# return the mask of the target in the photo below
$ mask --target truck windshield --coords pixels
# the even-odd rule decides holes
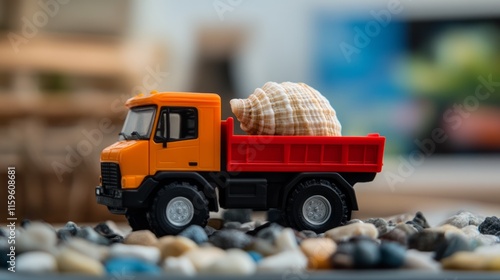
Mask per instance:
[[[129,111],[127,116],[122,130],[119,137],[120,140],[145,140],[149,139],[151,133],[151,129],[156,109],[154,106],[150,106],[146,107],[141,107],[133,108]]]

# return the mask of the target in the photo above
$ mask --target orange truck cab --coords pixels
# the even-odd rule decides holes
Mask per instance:
[[[218,94],[173,92],[161,93],[153,92],[149,95],[139,95],[126,101],[129,111],[118,141],[101,152],[101,184],[95,190],[98,203],[107,206],[112,213],[125,214],[133,230],[150,229],[159,236],[178,233],[193,223],[204,227],[209,217],[209,211],[219,211],[219,205],[224,208],[250,208],[256,210],[280,209],[286,224],[299,230],[306,229],[322,232],[346,222],[350,219],[351,211],[358,209],[353,184],[373,180],[376,173],[381,171],[385,138],[373,133],[365,137],[351,136],[276,136],[233,135],[233,118],[221,121],[221,102]]]

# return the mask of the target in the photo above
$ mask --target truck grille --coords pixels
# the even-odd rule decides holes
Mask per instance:
[[[102,185],[104,189],[105,193],[111,194],[109,193],[112,193],[107,191],[109,190],[116,189],[120,189],[121,187],[121,175],[119,165],[115,163],[103,162],[101,164],[101,171]]]

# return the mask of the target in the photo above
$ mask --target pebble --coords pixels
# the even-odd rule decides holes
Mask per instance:
[[[20,232],[16,237],[16,248],[17,252],[39,251],[54,252],[57,241],[57,237],[56,233],[52,227],[47,224],[40,222],[32,222],[26,226],[25,230]]]
[[[60,239],[65,240],[67,240],[75,236],[77,232],[80,228],[77,225],[77,224],[71,221],[70,221],[66,223],[65,226],[57,231],[57,235]]]
[[[387,221],[384,220],[386,219],[380,218],[371,218],[367,220],[365,220],[365,223],[370,223],[374,225],[377,229],[378,231],[378,235],[381,236],[387,233],[391,229],[388,225]]]
[[[258,238],[264,239],[265,240],[271,243],[274,243],[276,238],[280,235],[281,231],[283,231],[283,227],[275,223],[269,223],[264,225],[259,228],[255,229],[259,231],[254,235]]]
[[[33,251],[35,252],[30,252],[24,253],[18,256],[16,260],[16,272],[41,273],[57,272],[57,262],[55,258],[52,254],[45,252],[37,251]]]
[[[182,236],[162,236],[158,241],[157,246],[160,250],[161,254],[161,258],[164,259],[168,257],[176,257],[180,256],[185,253],[198,247],[196,243],[190,239]]]
[[[182,236],[190,239],[196,243],[196,244],[200,244],[208,241],[208,236],[206,232],[205,233],[205,229],[197,225],[191,225],[185,229],[178,234],[178,236]]]
[[[152,246],[156,246],[158,240],[154,233],[148,230],[141,230],[137,231],[134,231],[127,235],[125,239],[124,240],[124,244],[137,245]]]
[[[393,229],[380,237],[381,240],[385,240],[392,241],[396,242],[404,246],[407,246],[408,244],[408,236],[406,232],[400,229],[396,228]]]
[[[443,269],[462,270],[489,270],[489,265],[494,257],[488,256],[483,255],[470,252],[460,252],[442,260],[441,262]]]
[[[493,244],[495,245],[487,246],[483,246],[477,247],[475,251],[474,252],[479,254],[486,255],[500,256],[500,244]]]
[[[124,256],[129,257],[137,258],[149,262],[154,263],[158,263],[160,259],[161,254],[159,249],[155,247],[150,246],[136,245],[115,244],[110,247],[110,256],[112,257],[119,258]]]
[[[229,209],[225,211],[224,210],[223,217],[224,221],[227,222],[238,222],[242,224],[245,223],[252,221],[252,210],[250,209]]]
[[[444,225],[430,229],[432,231],[441,232],[445,234],[445,236],[454,235],[461,235],[465,236],[465,235],[462,230],[452,225],[446,224]]]
[[[301,233],[300,234],[304,239],[309,238],[314,238],[318,237],[318,234],[315,232],[311,230],[303,230],[299,232]]]
[[[242,232],[247,232],[253,230],[257,227],[261,225],[262,224],[258,221],[253,221],[249,222],[241,224],[240,230],[244,231]]]
[[[500,219],[495,216],[491,216],[493,217],[488,217],[480,224],[478,228],[480,233],[484,234],[493,235],[500,237]]]
[[[311,239],[306,239],[301,242],[300,248],[304,254],[308,259],[308,269],[327,269],[331,268],[331,264],[330,259],[335,252],[337,248],[337,244],[331,239],[327,238],[309,238]]]
[[[364,223],[362,220],[358,219],[353,219],[349,220],[349,221],[344,224],[347,225],[358,223]]]
[[[419,232],[419,229],[416,228],[416,225],[412,224],[404,223],[400,223],[395,226],[395,229],[398,229],[403,231],[408,237],[414,234]]]
[[[92,227],[86,226],[78,230],[75,236],[78,237],[82,238],[94,243],[104,245],[108,245],[112,242],[110,240],[96,232]]]
[[[407,213],[404,214],[396,215],[388,217],[385,220],[390,224],[394,224],[405,223],[408,221],[409,221],[413,220],[414,216],[414,215]]]
[[[253,240],[252,237],[238,230],[232,229],[223,229],[210,236],[209,241],[214,245],[220,248],[225,249],[236,248],[243,249],[251,244]]]
[[[419,226],[424,229],[429,228],[430,228],[430,226],[427,221],[427,220],[423,214],[422,212],[418,211],[415,216],[412,220],[413,221],[408,221]]]
[[[458,228],[463,228],[471,225],[474,226],[478,226],[484,221],[484,217],[480,217],[466,211],[462,211],[444,221],[443,224],[447,224],[452,225]]]
[[[373,238],[377,238],[378,234],[378,230],[373,224],[369,223],[356,223],[331,229],[325,232],[325,236],[332,239],[337,242],[339,241],[348,239],[354,236],[364,235]]]
[[[134,279],[136,276],[136,274],[141,274],[142,278],[153,275],[161,275],[162,270],[156,265],[138,258],[128,257],[116,257],[108,260],[105,264],[105,268],[107,273],[111,275],[116,279]]]
[[[229,249],[223,257],[219,258],[209,265],[204,268],[203,271],[210,274],[229,275],[249,275],[254,273],[256,269],[256,264],[252,258],[246,252],[239,249]]]
[[[416,249],[420,251],[429,252],[435,251],[437,247],[443,246],[446,242],[445,234],[443,232],[424,230],[424,231],[411,235],[408,239],[408,248],[412,249]]]
[[[306,269],[308,260],[300,250],[296,250],[294,251],[285,251],[265,258],[260,261],[257,265],[257,271],[262,272],[283,272],[289,270],[299,271]]]
[[[399,268],[404,265],[405,261],[406,248],[397,243],[393,242],[382,242],[379,248],[380,252],[380,267],[385,268],[394,269]]]
[[[353,254],[353,260],[354,268],[365,269],[372,269],[378,266],[381,259],[379,247],[377,243],[371,240],[360,240],[355,243]]]
[[[247,252],[251,258],[252,258],[255,263],[256,263],[260,262],[263,258],[263,256],[259,253],[255,251],[247,251]]]
[[[181,256],[187,258],[193,265],[197,271],[201,271],[214,262],[218,259],[225,256],[225,251],[219,248],[215,247],[201,247],[189,251]]]
[[[498,237],[494,235],[486,235],[480,234],[474,238],[474,241],[480,246],[485,246],[492,245],[498,243],[500,243],[500,237]]]
[[[185,276],[193,276],[196,274],[196,270],[194,266],[190,260],[186,257],[169,257],[164,260],[163,265],[163,267],[162,265],[164,271],[170,274],[173,274]]]
[[[295,236],[294,230],[290,228],[286,228],[276,237],[275,241],[276,249],[279,251],[295,250],[298,249],[298,245],[297,240]]]
[[[355,244],[352,242],[342,242],[337,244],[337,248],[335,252],[331,257],[330,264],[331,262],[331,266],[335,269],[350,269],[354,267],[354,261],[353,257],[355,249]]]
[[[478,229],[478,226],[474,225],[469,225],[467,226],[461,228],[461,229],[465,236],[469,238],[474,238],[480,235],[480,233]]]
[[[422,252],[414,249],[411,249],[406,251],[404,263],[402,268],[409,269],[422,270],[436,272],[441,270],[441,264],[435,260],[431,257],[431,253]]]
[[[97,233],[109,240],[110,243],[123,243],[124,237],[122,236],[124,235],[117,232],[116,233],[112,226],[110,226],[111,222],[107,222],[103,223],[100,223],[93,228]]]
[[[444,243],[437,247],[435,254],[435,259],[440,260],[448,257],[458,252],[463,251],[472,251],[474,248],[468,239],[462,235],[458,235],[449,235]]]
[[[65,244],[67,247],[94,259],[101,261],[105,259],[109,256],[109,248],[110,247],[96,244],[81,238],[72,238],[67,240]]]
[[[204,230],[207,236],[208,237],[212,235],[212,234],[216,232],[216,229],[212,228],[214,227],[209,226],[205,226]]]
[[[56,258],[59,271],[62,272],[75,273],[93,275],[98,276],[104,274],[104,268],[101,262],[85,255],[67,247],[62,249],[59,253]]]
[[[267,256],[275,254],[278,251],[274,244],[268,241],[263,239],[257,238],[251,243],[247,249],[255,251],[264,256]]]
[[[224,220],[219,218],[210,218],[207,223],[207,226],[209,226],[215,229],[215,230],[219,230],[223,228],[224,222]]]

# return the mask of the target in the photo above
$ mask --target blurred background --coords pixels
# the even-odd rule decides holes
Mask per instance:
[[[50,222],[94,222],[106,219],[125,220],[108,213],[106,208],[95,203],[94,186],[98,184],[100,151],[117,140],[126,111],[122,105],[132,95],[153,90],[215,92],[223,97],[223,118],[230,116],[229,99],[237,97],[244,98],[268,81],[304,82],[317,89],[329,99],[343,126],[343,135],[364,135],[375,131],[387,137],[384,171],[372,183],[356,185],[360,208],[355,217],[382,216],[422,210],[433,222],[462,209],[487,215],[500,214],[500,2],[453,0],[440,1],[378,0],[349,1],[249,0],[166,1],[154,0],[79,0],[0,0],[0,174],[6,179],[7,166],[15,166],[17,177],[16,210],[18,218],[43,219]],[[0,218],[5,222],[6,211],[1,210]],[[6,192],[1,192],[2,205],[6,200]]]

